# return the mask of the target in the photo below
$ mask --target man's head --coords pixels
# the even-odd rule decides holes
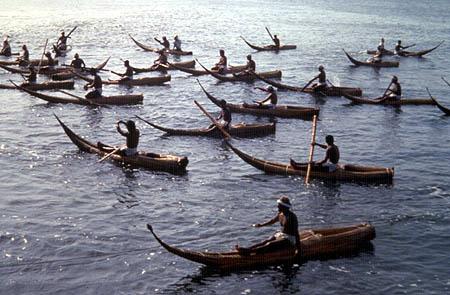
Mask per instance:
[[[331,135],[327,135],[325,138],[326,143],[329,145],[333,145],[334,143],[334,137]]]
[[[291,202],[287,196],[281,196],[277,201],[277,203],[279,211],[283,212],[288,211],[292,208]]]

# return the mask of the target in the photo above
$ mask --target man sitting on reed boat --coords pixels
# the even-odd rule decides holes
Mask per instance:
[[[247,60],[246,67],[240,72],[236,74],[233,73],[233,75],[238,77],[241,76],[250,76],[256,69],[256,64],[251,55],[247,55]]]
[[[86,67],[86,66],[83,60],[79,58],[79,54],[77,53],[75,53],[74,58],[71,62],[70,66],[74,68],[75,69],[81,69]]]
[[[304,88],[304,89],[309,85],[316,80],[318,80],[318,82],[313,84],[312,87],[315,92],[319,92],[324,90],[328,87],[326,81],[326,74],[323,65],[321,65],[317,68],[319,69],[319,74],[309,81]]]
[[[388,87],[383,96],[383,98],[387,99],[388,100],[393,100],[393,101],[402,99],[401,98],[402,92],[400,82],[399,84],[397,76],[394,75]]]
[[[47,59],[48,63],[48,67],[54,67],[57,63],[53,58],[51,54],[51,52],[47,52],[46,51],[45,56]]]
[[[317,143],[313,144],[327,150],[326,151],[325,157],[322,161],[316,162],[315,161],[315,165],[319,165],[323,167],[327,167],[328,168],[328,172],[332,172],[336,170],[338,168],[338,164],[340,156],[339,150],[338,148],[334,143],[334,138],[332,135],[328,135],[325,137],[326,145]]]
[[[6,36],[3,41],[3,45],[1,50],[0,51],[0,55],[7,56],[11,56],[12,52],[11,53],[11,48],[8,40],[8,36]]]
[[[267,97],[262,100],[258,101],[254,101],[257,103],[257,107],[259,108],[272,109],[276,107],[278,98],[277,93],[274,87],[270,86],[266,87],[268,88],[256,87],[256,88],[269,93]],[[244,104],[245,107],[252,107],[252,105],[249,105],[245,103]]]
[[[292,206],[288,197],[282,196],[277,200],[278,212],[276,216],[270,220],[261,224],[254,224],[253,227],[261,227],[275,224],[276,222],[280,222],[281,230],[267,240],[247,248],[241,247],[237,245],[235,247],[239,254],[247,256],[253,253],[257,254],[274,252],[288,248],[296,249],[299,255],[301,252],[301,246],[298,228],[298,220],[296,214],[291,211]]]
[[[27,65],[29,62],[29,52],[26,45],[24,44],[22,47],[22,51],[20,53],[19,58],[18,56],[19,65],[24,66],[22,65]]]
[[[181,41],[178,37],[177,35],[174,37],[173,50],[182,51],[181,46],[182,42]]]
[[[127,60],[124,61],[124,66],[126,67],[126,71],[123,73],[118,73],[113,71],[111,72],[122,77],[119,81],[119,83],[123,83],[132,79],[133,79],[133,77],[134,71],[132,66],[131,68],[129,61]]]
[[[273,48],[280,48],[280,41],[277,36],[278,35],[274,35],[273,37],[273,41],[275,45],[273,45]]]
[[[167,68],[167,64],[168,60],[164,50],[162,49],[158,51],[159,55],[159,56],[156,60],[155,59],[153,64],[151,67],[152,70],[158,70],[162,68]]]
[[[408,48],[413,46],[415,45],[406,46],[402,46],[401,44],[401,40],[398,40],[396,47],[395,45],[394,53],[397,55],[401,56],[405,54],[408,54],[409,52],[403,50]]]
[[[37,73],[33,65],[31,65],[27,68],[29,69],[29,74],[25,76],[26,80],[22,85],[22,86],[26,86],[27,85],[36,83],[37,79]]]
[[[133,156],[137,154],[138,153],[137,148],[139,142],[140,132],[136,127],[135,122],[131,120],[128,120],[125,124],[125,122],[121,120],[117,122],[117,129],[118,133],[125,137],[126,137],[126,147],[122,148],[121,151],[122,155],[127,156]],[[120,126],[120,124],[124,124],[126,126],[127,130],[128,131],[123,131]]]
[[[60,36],[57,41],[57,45],[56,45],[59,50],[61,50],[65,51],[67,48],[67,41],[68,37],[65,36],[65,32],[63,31],[62,31]]]
[[[164,35],[162,38],[163,41],[162,42],[156,38],[154,38],[155,40],[156,41],[161,44],[164,48],[166,50],[170,50],[170,44],[166,37]]]
[[[377,47],[377,50],[383,53],[384,49],[385,51],[385,47],[384,45],[385,41],[384,38],[381,38],[380,42]]]
[[[221,113],[220,114],[216,119],[219,125],[220,123],[221,127],[228,131],[229,127],[229,126],[232,120],[232,117],[231,112],[228,107],[226,101],[222,99],[220,102]],[[214,124],[211,124],[208,128],[212,130],[213,129],[216,127]]]
[[[94,75],[94,78],[92,82],[85,85],[84,88],[86,90],[90,89],[88,88],[92,88],[94,89],[87,93],[86,92],[85,98],[88,99],[92,99],[97,98],[102,96],[102,82],[101,78],[98,74],[96,70],[97,69],[91,69],[91,74]]]
[[[227,58],[225,55],[225,51],[222,49],[220,49],[219,53],[220,57],[219,62],[215,64],[215,66],[210,69],[212,70],[216,70],[221,74],[225,74],[225,73],[227,69]]]

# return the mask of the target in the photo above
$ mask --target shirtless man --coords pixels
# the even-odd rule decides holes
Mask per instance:
[[[113,71],[111,72],[117,75],[122,77],[119,81],[119,83],[123,83],[128,81],[134,78],[133,77],[134,71],[132,66],[131,68],[129,61],[127,60],[124,61],[124,66],[126,67],[126,71],[123,73],[118,73]]]
[[[123,121],[118,121],[116,125],[116,126],[118,133],[125,137],[126,137],[126,147],[122,148],[121,151],[122,155],[127,156],[133,156],[137,154],[138,153],[137,148],[139,142],[140,132],[136,127],[134,121],[130,120],[129,119],[126,123]],[[127,131],[122,130],[120,126],[120,124],[124,124],[126,126],[127,130]]]
[[[220,74],[224,74],[226,72],[227,68],[227,57],[225,56],[225,52],[222,48],[219,52],[220,57],[219,62],[215,64],[215,66],[210,70],[217,70]]]
[[[274,224],[279,221],[281,226],[281,231],[264,241],[247,248],[236,246],[236,250],[242,255],[249,255],[252,253],[258,253],[256,254],[272,252],[289,248],[296,249],[299,254],[301,250],[301,246],[298,228],[298,220],[296,214],[291,211],[292,206],[288,197],[282,196],[277,201],[278,212],[275,217],[268,221],[260,224],[254,224],[253,227],[261,227]]]
[[[85,63],[84,62],[80,57],[79,59],[79,54],[77,53],[75,53],[74,58],[71,62],[70,66],[74,68],[75,69],[82,69],[86,67]]]
[[[92,88],[94,89],[87,93],[86,92],[85,98],[88,99],[92,99],[97,98],[102,96],[102,82],[101,78],[98,74],[96,70],[97,69],[91,69],[91,74],[94,75],[94,78],[92,82],[85,85],[84,88],[86,90],[90,89],[88,88]]]
[[[317,143],[313,144],[327,150],[326,151],[325,158],[321,161],[315,162],[315,165],[317,165],[328,168],[328,172],[332,172],[336,170],[338,168],[338,164],[340,156],[338,147],[334,144],[334,138],[332,135],[328,135],[325,137],[326,145]]]

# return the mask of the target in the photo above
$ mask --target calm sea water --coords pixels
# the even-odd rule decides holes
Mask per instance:
[[[449,167],[450,119],[431,106],[407,106],[400,109],[378,106],[352,106],[343,98],[316,99],[305,94],[279,92],[280,102],[322,107],[317,138],[333,133],[340,148],[343,162],[396,167],[393,186],[345,184],[326,184],[316,180],[307,188],[301,178],[266,175],[241,161],[217,139],[168,137],[140,122],[142,148],[150,151],[187,155],[190,161],[186,176],[177,176],[140,170],[124,170],[109,162],[97,163],[98,156],[79,152],[66,136],[53,117],[54,112],[78,133],[90,139],[115,144],[123,141],[114,128],[115,121],[140,115],[166,126],[206,126],[209,122],[192,103],[195,98],[213,113],[219,112],[205,97],[194,78],[175,71],[168,86],[141,88],[104,87],[105,94],[143,92],[146,98],[142,106],[95,108],[45,103],[18,91],[1,90],[0,167],[0,294],[134,294],[165,293],[259,294],[264,293],[337,294],[449,294],[450,282]],[[286,43],[297,44],[298,50],[278,53],[257,53],[253,55],[260,70],[282,69],[285,83],[302,85],[316,73],[317,64],[324,64],[333,84],[360,87],[368,97],[376,97],[384,90],[393,74],[398,75],[406,97],[427,97],[425,87],[450,107],[449,89],[440,79],[441,75],[450,78],[449,43],[422,59],[400,59],[401,65],[395,69],[352,68],[342,52],[342,47],[363,59],[365,49],[375,47],[380,37],[385,36],[390,49],[400,37],[405,44],[416,43],[418,49],[431,47],[449,36],[450,5],[448,1],[162,1],[2,1],[0,13],[0,34],[10,34],[13,49],[28,43],[32,57],[39,58],[46,38],[55,41],[60,31],[78,26],[70,42],[88,65],[95,65],[112,55],[108,68],[122,71],[120,58],[129,59],[134,66],[148,66],[157,55],[138,49],[127,36],[130,32],[140,41],[155,45],[151,37],[177,34],[201,62],[210,66],[217,58],[218,49],[225,48],[231,64],[241,64],[252,50],[239,39],[240,34],[256,45],[271,42],[263,27],[268,26]],[[264,221],[276,213],[275,201],[281,193],[291,198],[302,228],[372,221],[378,231],[373,250],[344,259],[310,262],[290,268],[276,268],[220,274],[172,255],[162,249],[146,230],[145,223],[151,223],[159,235],[171,244],[187,248],[215,251],[229,250],[236,243],[247,245],[270,235],[277,227],[254,230],[249,224]],[[233,140],[236,146],[259,157],[272,160],[307,159],[311,122],[298,120],[278,119],[277,134],[266,138]],[[202,84],[216,96],[235,102],[261,98],[264,94],[252,88],[264,84],[218,83],[211,77],[199,77]],[[266,118],[234,115],[234,122],[267,122]],[[20,79],[1,70],[0,83]],[[83,94],[82,84],[77,84],[75,93]]]

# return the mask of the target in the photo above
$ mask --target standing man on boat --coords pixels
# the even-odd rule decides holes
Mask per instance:
[[[79,58],[79,54],[77,53],[75,53],[74,58],[71,62],[70,66],[74,68],[75,69],[81,69],[86,67],[86,66],[83,60]]]
[[[219,62],[215,64],[215,65],[212,69],[212,70],[216,70],[221,74],[225,74],[225,73],[227,69],[227,58],[225,55],[225,51],[222,49],[220,49],[219,53],[220,57]]]
[[[66,32],[62,31],[60,36],[57,41],[57,48],[60,50],[65,51],[67,48],[67,39],[71,37],[65,37],[65,33]]]
[[[123,73],[118,73],[113,71],[111,72],[122,77],[119,81],[119,84],[122,83],[126,82],[133,79],[133,76],[134,72],[133,67],[130,66],[129,60],[125,60],[124,63],[125,68],[126,66],[126,71]]]
[[[397,76],[394,75],[388,87],[383,96],[384,99],[395,101],[401,99],[402,92],[400,82],[399,84]]]
[[[170,44],[165,35],[164,37],[163,35],[162,40],[163,40],[162,42],[156,38],[154,38],[155,40],[156,41],[161,44],[164,48],[166,50],[170,50]]]
[[[122,155],[127,156],[133,156],[137,154],[138,153],[137,148],[139,142],[140,132],[136,127],[135,122],[131,120],[128,120],[125,124],[125,122],[121,120],[119,121],[118,121],[116,125],[118,133],[125,137],[126,137],[126,147],[122,148],[121,151]],[[128,131],[125,131],[121,129],[120,124],[124,124],[126,126],[127,130]]]
[[[236,250],[242,255],[249,255],[252,253],[267,253],[282,250],[288,248],[297,249],[297,254],[301,254],[301,245],[298,227],[298,220],[296,214],[291,211],[292,207],[291,203],[288,197],[282,196],[277,201],[278,212],[276,216],[267,222],[252,225],[255,227],[261,227],[274,224],[279,221],[281,226],[281,231],[264,241],[247,248],[244,248],[237,245]]]
[[[87,93],[86,92],[85,98],[87,99],[91,99],[98,98],[102,96],[102,82],[101,78],[98,74],[96,69],[92,68],[94,69],[91,69],[91,74],[94,75],[94,78],[92,82],[85,85],[84,88],[86,90],[90,89],[88,88],[92,88],[94,89]]]
[[[336,170],[338,168],[338,164],[340,156],[340,155],[338,147],[334,144],[334,138],[332,135],[328,135],[325,137],[326,145],[317,143],[314,142],[314,145],[318,146],[324,149],[326,149],[326,153],[325,158],[321,161],[314,163],[317,165],[328,168],[328,172],[332,172]]]
[[[173,50],[182,51],[181,46],[182,42],[181,41],[178,37],[178,35],[177,35],[174,37]]]
[[[11,56],[12,54],[10,45],[8,39],[9,36],[6,36],[3,41],[2,50],[1,48],[0,55],[7,56]]]
[[[266,88],[258,87],[256,88],[269,93],[267,97],[264,99],[260,101],[256,101],[256,102],[260,108],[265,108],[272,109],[276,107],[277,103],[277,95],[276,91],[273,86],[269,86]]]

